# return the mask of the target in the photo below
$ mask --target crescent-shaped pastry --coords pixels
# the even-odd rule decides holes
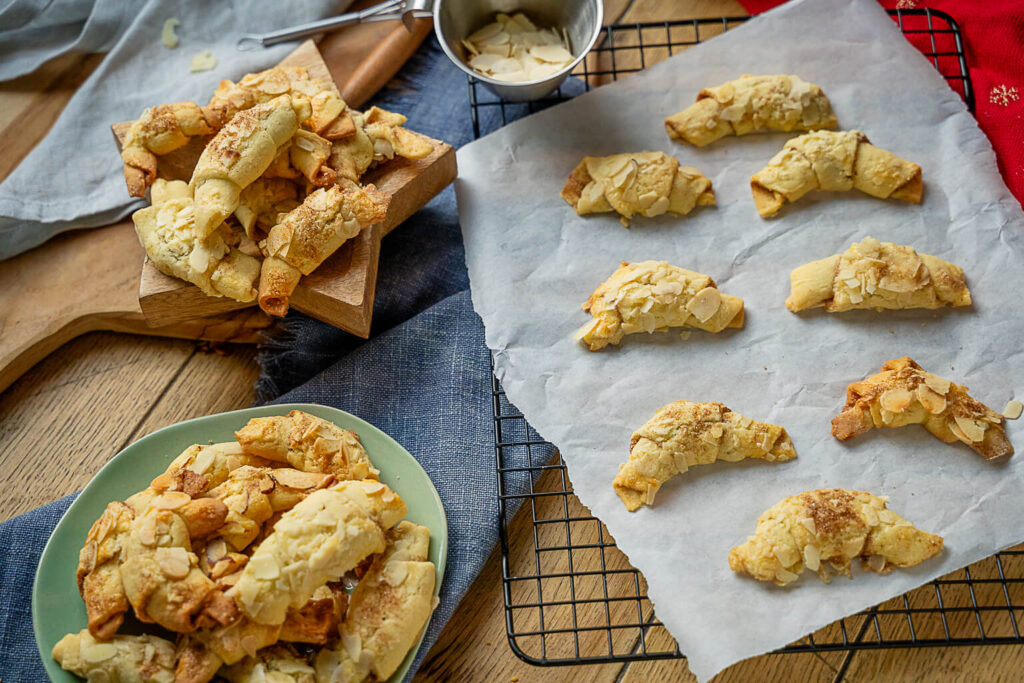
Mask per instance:
[[[321,650],[316,659],[317,680],[326,683],[363,683],[371,674],[376,681],[385,681],[396,671],[432,614],[433,592],[436,575],[435,566],[427,560],[430,536],[428,528],[407,522],[402,522],[387,533],[387,549],[375,558],[367,572],[353,590],[347,612],[339,630],[340,642],[333,648]]]
[[[176,654],[174,643],[152,635],[116,635],[108,639],[98,640],[86,629],[80,632],[66,635],[53,648],[52,655],[62,668],[89,681],[106,681],[122,683],[175,683]]]
[[[887,573],[891,566],[902,567],[914,566],[940,553],[943,546],[943,537],[917,529],[909,522],[886,507],[887,498],[864,492],[842,489],[819,489],[788,497],[770,508],[758,518],[755,534],[729,552],[729,564],[732,571],[746,573],[757,579],[783,585],[795,582],[805,568],[818,572],[820,578],[827,583],[830,579],[826,564],[842,575],[850,576],[851,560],[862,557],[865,566],[879,574]]]
[[[404,115],[373,107],[364,113],[351,112],[354,129],[353,134],[341,140],[334,140],[328,165],[336,171],[338,177],[357,182],[371,165],[393,159],[395,155],[412,160],[423,158],[433,152],[433,144],[426,138],[402,127],[407,120]]]
[[[244,302],[254,301],[258,293],[255,287],[260,271],[260,261],[242,252],[233,245],[234,237],[227,229],[217,230],[205,236],[200,235],[195,225],[196,207],[184,182],[158,179],[153,186],[152,194],[153,204],[134,213],[132,217],[138,237],[149,258],[156,268],[165,274],[194,284],[209,296],[225,297]]]
[[[697,206],[714,205],[715,199],[711,181],[696,169],[680,165],[678,160],[661,152],[643,152],[611,155],[606,157],[585,157],[571,174],[560,194],[580,215],[607,212],[617,212],[623,225],[628,227],[630,218],[635,214],[652,217],[668,213],[687,215]]]
[[[193,172],[189,185],[195,202],[195,229],[198,237],[204,239],[238,208],[240,191],[260,177],[274,161],[280,147],[290,142],[299,127],[299,122],[309,117],[309,103],[305,100],[294,100],[287,95],[239,112],[217,133],[204,149]]]
[[[837,122],[828,99],[819,87],[793,75],[768,75],[760,76],[745,75],[716,87],[701,89],[694,104],[665,120],[666,131],[671,138],[698,146],[703,146],[728,135],[742,135],[770,130],[788,131],[836,128]]]
[[[326,420],[299,410],[292,410],[286,415],[250,419],[246,425],[235,433],[236,439],[245,452],[265,459],[288,464],[302,471],[332,474],[339,480],[353,480],[378,479],[379,471],[373,465],[355,432],[343,429]]]
[[[872,145],[864,133],[856,130],[838,132],[819,131],[793,138],[769,161],[768,165],[751,178],[751,187],[755,204],[760,215],[764,217],[775,215],[786,202],[794,202],[812,190],[844,191],[856,189],[875,197],[899,199],[919,204],[922,194],[921,169],[918,165]]]
[[[861,242],[853,244],[846,252],[806,264],[793,270],[790,275],[791,290],[785,306],[792,312],[823,306],[827,312],[842,312],[854,309],[908,309],[917,308],[934,309],[946,306],[970,306],[972,299],[961,268],[935,256],[918,253],[911,247],[866,237]]]
[[[744,318],[743,299],[720,293],[710,276],[656,261],[645,261],[637,263],[622,262],[621,267],[594,291],[581,308],[593,316],[593,320],[576,332],[575,339],[582,342],[589,350],[596,351],[610,344],[618,344],[626,334],[667,330],[671,327],[691,327],[714,333],[727,328],[742,328]]]
[[[1014,452],[1003,427],[1004,417],[968,395],[968,388],[927,372],[907,356],[885,362],[880,373],[848,386],[846,403],[842,412],[832,420],[832,436],[844,441],[877,427],[900,427],[911,424],[920,424],[937,438],[946,443],[961,441],[985,459],[997,458]]]
[[[302,275],[308,275],[348,240],[356,236],[364,228],[384,220],[391,196],[377,190],[372,184],[362,187],[344,179],[341,184],[319,189],[306,197],[302,204],[283,216],[270,231],[266,240],[260,244],[266,254],[261,271],[258,299],[261,309],[270,315],[283,316],[288,312],[290,297]]]
[[[330,581],[336,581],[370,555],[382,552],[385,547],[385,531],[406,515],[406,505],[390,488],[376,481],[349,481],[331,488],[316,491],[283,515],[270,535],[256,548],[237,582],[226,594],[237,601],[248,618],[260,624],[279,625],[284,622],[289,607],[301,607],[310,599],[316,589]]]
[[[613,482],[614,489],[629,511],[634,511],[642,505],[652,505],[658,489],[672,477],[685,472],[692,466],[710,464],[718,460],[732,462],[753,458],[776,462],[793,460],[796,456],[792,442],[783,427],[749,419],[716,402],[701,403],[679,400],[660,408],[653,417],[632,435],[629,460],[621,466]]]
[[[119,566],[135,514],[127,504],[115,501],[109,504],[100,517],[91,527],[79,556],[77,571],[78,588],[86,606],[89,633],[102,640],[109,640],[121,625],[129,606],[120,575]]]
[[[145,191],[156,179],[157,167],[157,155],[167,154],[186,145],[193,136],[212,135],[216,130],[206,121],[202,109],[195,103],[190,101],[157,106],[147,109],[131,126],[123,142],[121,156],[124,163],[124,176],[130,195],[136,197],[144,197]]]
[[[246,453],[238,442],[233,441],[206,445],[195,444],[190,446],[174,459],[165,471],[151,482],[151,488],[158,492],[173,491],[181,491],[194,498],[198,498],[227,479],[231,471],[243,466],[266,467],[271,464],[268,460]]]

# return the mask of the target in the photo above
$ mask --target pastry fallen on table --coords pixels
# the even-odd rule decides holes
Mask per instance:
[[[878,374],[849,385],[844,409],[832,422],[832,436],[844,441],[877,427],[900,427],[911,424],[920,424],[941,441],[951,443],[959,440],[986,459],[997,458],[1014,452],[1005,432],[1002,416],[970,396],[966,387],[925,371],[908,356],[887,361]]]
[[[175,683],[175,671],[176,661],[175,646],[172,642],[153,635],[117,635],[107,640],[97,640],[86,629],[78,633],[65,635],[54,647],[51,655],[64,669],[89,681],[105,681],[121,683]]]
[[[224,297],[247,303],[256,299],[258,292],[256,288],[260,270],[260,260],[237,249],[238,238],[224,227],[204,237],[197,232],[195,224],[195,206],[185,182],[158,179],[152,189],[153,205],[136,211],[132,217],[138,237],[150,260],[161,273],[193,283],[209,296]]]
[[[732,462],[753,458],[784,463],[797,457],[792,443],[784,427],[752,420],[732,411],[721,403],[714,402],[702,403],[680,400],[661,407],[653,417],[631,436],[629,460],[621,466],[612,486],[630,512],[644,505],[652,505],[657,491],[668,480],[692,466],[710,464],[717,460]]]
[[[856,309],[903,309],[920,308],[933,309],[945,306],[970,306],[972,299],[961,268],[935,256],[917,253],[913,248],[866,237],[861,242],[853,244],[846,252],[806,264],[793,270],[790,275],[791,290],[785,306],[792,312],[823,306],[827,312],[840,312]]]
[[[384,531],[397,523],[407,513],[406,504],[385,485],[374,481],[348,481],[331,488],[316,491],[294,507],[277,522],[272,533],[254,551],[237,582],[226,594],[236,600],[246,616],[257,623],[272,625],[283,623],[288,608],[300,607],[308,601],[318,587],[330,581],[336,581],[370,555],[382,552],[385,548]]]
[[[270,166],[282,146],[290,143],[300,124],[309,114],[309,103],[305,100],[295,100],[285,95],[238,113],[219,131],[204,149],[194,169],[189,185],[195,204],[195,227],[197,235],[204,239],[238,208],[241,191],[260,177]]]
[[[428,560],[429,530],[401,520],[408,510],[399,496],[377,480],[378,474],[355,433],[302,411],[252,420],[237,432],[237,441],[187,447],[149,487],[120,502],[111,503],[90,530],[79,559],[78,580],[89,617],[89,629],[64,637],[52,652],[62,667],[93,680],[206,682],[219,675],[229,680],[347,680],[345,666],[356,665],[362,679],[385,680],[394,672],[416,640],[433,609],[436,568]],[[178,647],[153,636],[124,636],[116,633],[128,608],[144,623],[156,623],[179,634]],[[318,651],[356,652],[354,660],[338,656],[316,661]],[[338,579],[358,579],[350,599]],[[324,678],[316,679],[312,664],[315,660]]]
[[[688,214],[697,206],[714,205],[715,199],[711,181],[695,168],[680,165],[678,160],[661,152],[622,153],[605,157],[585,157],[573,171],[561,192],[561,196],[581,215],[594,213],[617,212],[623,225],[628,227],[630,218],[636,213],[649,217],[661,215],[667,212],[682,215]]]
[[[593,316],[593,320],[577,331],[574,338],[594,352],[610,344],[618,344],[626,334],[667,330],[671,327],[690,327],[714,333],[729,328],[742,328],[744,319],[744,305],[742,299],[719,292],[715,283],[709,276],[657,261],[646,261],[636,263],[622,262],[621,267],[594,291],[581,308]]]
[[[916,565],[940,553],[943,546],[943,537],[920,530],[886,507],[887,499],[864,492],[836,488],[809,491],[787,498],[770,508],[758,518],[755,534],[729,552],[729,566],[734,571],[748,574],[757,579],[783,585],[795,582],[805,568],[815,571],[826,584],[831,579],[827,566],[841,575],[850,576],[851,560],[862,557],[864,566],[879,574],[887,573],[892,566],[907,567]]]
[[[352,593],[347,612],[339,630],[340,640],[334,647],[321,650],[315,661],[319,681],[343,681],[347,683],[361,683],[371,676],[373,681],[385,681],[395,672],[419,636],[433,609],[434,565],[427,560],[430,536],[428,528],[407,522],[402,522],[387,532],[387,549],[376,557]]]
[[[261,270],[258,299],[261,309],[270,315],[283,316],[288,312],[290,298],[301,276],[310,274],[345,242],[359,234],[362,229],[385,220],[391,196],[377,190],[373,185],[361,187],[343,178],[339,184],[317,190],[306,197],[302,204],[281,217],[260,245],[266,257]]]
[[[915,203],[921,202],[922,190],[921,169],[918,165],[872,145],[865,134],[856,130],[838,132],[820,131],[809,133],[789,140],[781,151],[772,158],[767,166],[751,177],[751,187],[755,204],[760,215],[764,217],[775,215],[786,202],[794,202],[812,190],[844,191],[856,189],[875,197],[899,199]]]
[[[794,75],[745,75],[716,87],[701,89],[694,105],[665,119],[666,131],[671,138],[698,146],[703,146],[728,135],[742,135],[770,130],[789,131],[835,128],[838,124],[828,99],[821,88]]]
[[[339,480],[349,480],[378,479],[379,471],[373,465],[355,432],[343,429],[326,420],[299,410],[293,410],[284,416],[274,416],[250,419],[247,424],[234,433],[238,443],[246,453],[277,462],[286,463],[297,469],[309,472],[320,472],[334,475]]]

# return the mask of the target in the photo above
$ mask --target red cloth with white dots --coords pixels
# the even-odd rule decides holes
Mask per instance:
[[[946,12],[958,25],[963,37],[967,63],[975,92],[975,115],[981,128],[988,136],[996,152],[1000,171],[1010,190],[1024,206],[1024,0],[878,0],[887,9],[900,8],[904,9],[927,8]],[[912,43],[924,52],[952,52],[956,47],[950,34],[936,34],[934,48],[928,33],[907,35]],[[753,15],[781,4],[783,0],[738,0]],[[938,57],[940,69],[946,75],[959,72],[955,57]],[[904,16],[904,28],[927,28],[927,21],[922,17]],[[941,21],[933,21],[933,27],[940,28]]]

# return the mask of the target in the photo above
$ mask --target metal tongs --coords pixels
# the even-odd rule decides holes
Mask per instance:
[[[253,50],[278,43],[322,33],[348,24],[370,22],[396,20],[401,19],[411,33],[415,19],[432,16],[434,0],[385,0],[385,1],[362,10],[351,12],[305,24],[262,34],[246,34],[237,42],[238,50]]]

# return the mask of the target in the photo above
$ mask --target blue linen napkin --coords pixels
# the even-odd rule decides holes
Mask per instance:
[[[440,600],[407,681],[411,678],[496,545],[498,525],[495,480],[489,360],[481,321],[472,308],[454,194],[450,187],[383,241],[371,338],[366,341],[299,314],[291,314],[261,349],[260,401],[323,403],[351,412],[387,432],[413,454],[429,474],[445,506],[449,529],[449,556]],[[41,548],[74,496],[69,496],[0,525],[0,681],[11,683],[46,680],[32,634],[30,606],[32,583]],[[459,147],[473,138],[465,75],[445,58],[434,38],[429,39],[372,104],[406,113],[411,128]],[[498,108],[481,111],[481,130],[493,130],[501,124]],[[507,119],[527,113],[524,107],[507,110]],[[576,94],[583,87],[571,82],[562,91]],[[524,489],[526,480],[514,483]]]

